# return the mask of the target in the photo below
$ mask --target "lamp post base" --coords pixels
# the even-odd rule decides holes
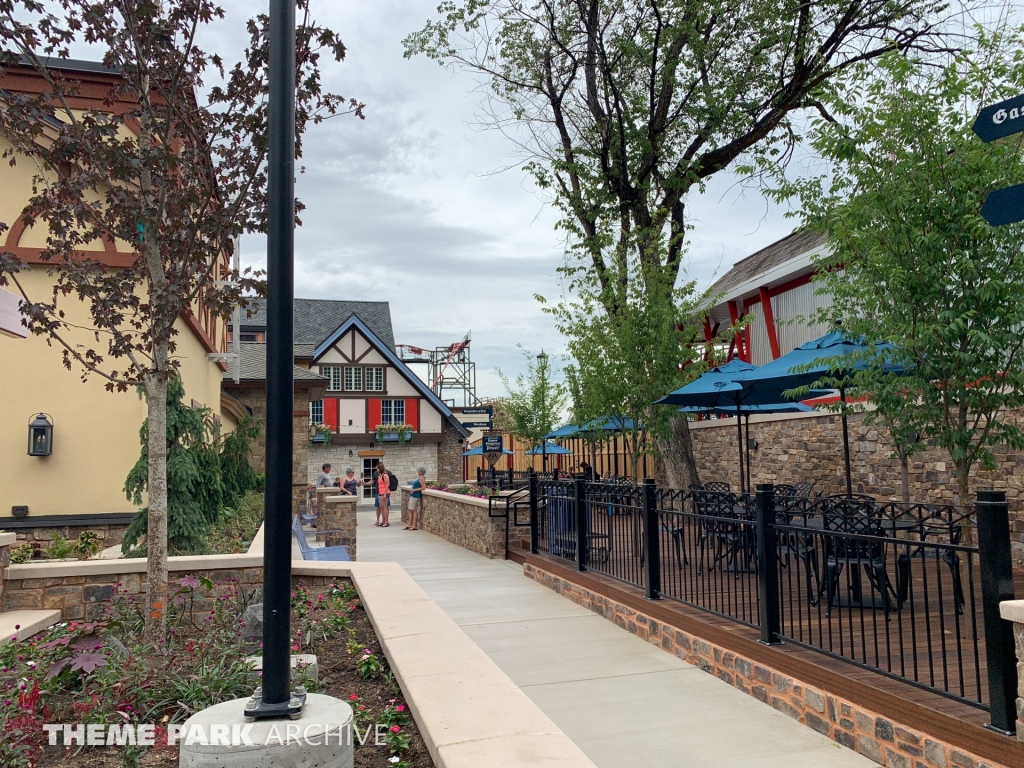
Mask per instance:
[[[280,720],[262,719],[252,724],[248,715],[249,699],[238,699],[221,703],[196,713],[183,724],[180,736],[179,768],[288,768],[314,765],[320,768],[353,768],[353,722],[352,709],[348,703],[322,694],[308,694],[297,718]]]

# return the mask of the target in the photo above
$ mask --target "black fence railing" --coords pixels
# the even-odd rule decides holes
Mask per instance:
[[[991,712],[993,726],[1009,731],[1014,721],[1013,703],[1016,687],[1013,651],[998,620],[998,602],[1013,597],[1006,495],[988,493],[981,527],[975,510],[942,505],[881,503],[867,497],[806,498],[760,486],[756,495],[696,489],[688,491],[657,488],[651,480],[636,484],[538,479],[528,477],[531,548],[572,562],[578,570],[592,570],[644,589],[647,597],[672,599],[759,629],[764,643],[791,642]]]

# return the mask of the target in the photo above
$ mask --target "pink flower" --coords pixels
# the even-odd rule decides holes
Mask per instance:
[[[394,725],[389,728],[390,733],[397,733],[401,731],[400,726],[396,725]]]
[[[395,711],[398,712],[402,712],[406,711],[404,705],[399,705],[395,707]]]
[[[355,701],[359,699],[358,695],[353,693],[354,694],[350,694],[349,699],[351,701]]]

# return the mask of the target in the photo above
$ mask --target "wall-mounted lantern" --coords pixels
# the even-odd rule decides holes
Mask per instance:
[[[52,446],[53,424],[48,415],[40,412],[28,425],[28,456],[48,456],[52,454]]]

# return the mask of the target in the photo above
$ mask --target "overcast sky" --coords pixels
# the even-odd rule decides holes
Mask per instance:
[[[451,343],[472,331],[472,355],[478,370],[478,391],[482,396],[502,394],[495,366],[513,375],[523,368],[517,343],[535,354],[542,348],[557,356],[565,346],[532,296],[558,294],[555,271],[562,257],[561,239],[553,227],[555,217],[522,169],[508,167],[517,161],[513,146],[500,133],[479,127],[479,98],[472,75],[442,68],[426,58],[403,59],[401,40],[435,14],[437,0],[314,0],[315,16],[340,33],[349,51],[345,62],[325,64],[327,88],[366,103],[366,120],[343,116],[310,128],[303,147],[306,172],[297,179],[297,194],[307,207],[296,235],[296,293],[304,298],[389,300],[397,342],[429,347]],[[687,202],[696,222],[689,257],[689,272],[703,287],[742,257],[789,233],[793,225],[755,193],[729,191],[736,179],[724,178]],[[227,2],[228,19],[215,25],[225,36],[217,50],[236,50],[244,43],[242,21],[254,6],[249,2]],[[262,238],[244,238],[242,252],[245,263],[262,266],[266,257]]]

